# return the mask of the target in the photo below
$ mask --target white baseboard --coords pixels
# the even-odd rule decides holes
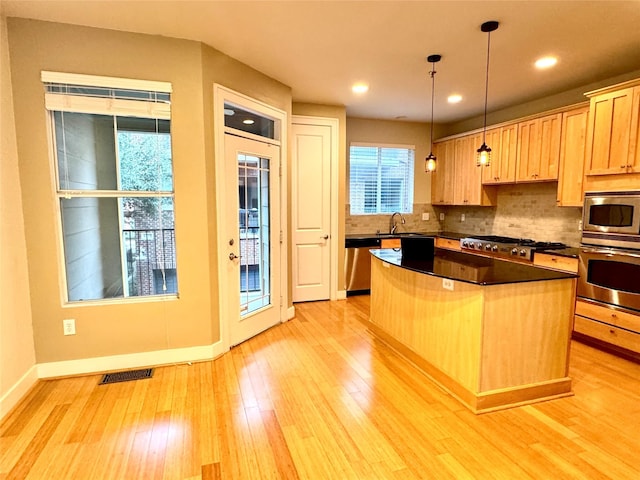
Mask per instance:
[[[295,306],[290,306],[292,307],[288,307],[287,312],[287,320],[290,320],[295,317]]]
[[[37,369],[37,365],[33,365],[5,394],[0,397],[0,420],[2,420],[19,402],[35,384],[38,380]]]
[[[219,341],[211,345],[174,349],[90,358],[37,364],[37,378],[48,378],[87,374],[92,374],[124,369],[139,368],[211,360],[224,353],[222,342]]]
[[[337,293],[337,300],[345,300],[347,297],[347,291],[345,290],[338,290]]]

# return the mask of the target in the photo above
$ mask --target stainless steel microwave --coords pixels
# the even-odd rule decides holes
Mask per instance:
[[[640,191],[631,191],[629,192],[589,192],[585,193],[583,213],[582,243],[603,246],[625,248],[640,249]]]

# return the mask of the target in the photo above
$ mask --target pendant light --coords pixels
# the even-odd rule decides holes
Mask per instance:
[[[434,54],[427,57],[427,61],[432,64],[432,68],[429,73],[431,77],[432,82],[431,97],[431,112],[430,135],[430,151],[429,155],[425,159],[425,172],[432,172],[436,170],[437,162],[436,156],[433,153],[433,122],[434,100],[435,76],[436,73],[435,68],[435,64],[441,60],[441,55]]]
[[[484,117],[483,138],[483,142],[481,146],[477,151],[477,158],[476,160],[477,166],[489,166],[491,159],[491,148],[486,145],[486,126],[487,110],[488,88],[489,66],[490,42],[490,38],[491,32],[497,30],[500,22],[494,21],[489,21],[481,24],[481,31],[488,33],[487,52],[486,72],[485,83],[485,94]]]

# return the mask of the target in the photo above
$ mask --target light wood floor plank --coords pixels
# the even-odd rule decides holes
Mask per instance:
[[[39,381],[0,425],[0,480],[33,480],[226,479],[482,479],[594,479],[636,480],[640,475],[640,365],[573,341],[570,366],[575,396],[476,416],[429,380],[424,374],[368,331],[363,321],[368,318],[369,297],[359,296],[336,302],[313,302],[296,304],[296,317],[249,340],[213,361],[157,367],[152,379],[99,386],[100,375]]]

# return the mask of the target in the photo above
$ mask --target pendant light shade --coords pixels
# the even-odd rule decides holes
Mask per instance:
[[[425,172],[432,172],[436,170],[437,165],[437,161],[436,157],[433,153],[433,120],[434,102],[435,80],[435,64],[441,60],[441,55],[435,55],[431,55],[427,57],[427,61],[432,64],[432,68],[429,73],[431,77],[432,82],[431,95],[431,111],[430,134],[430,151],[429,155],[425,159]]]
[[[486,127],[487,111],[488,89],[489,68],[490,48],[490,38],[491,32],[497,30],[500,22],[494,21],[489,21],[481,24],[481,31],[488,34],[486,67],[485,86],[484,122],[483,131],[483,142],[481,146],[477,151],[477,155],[476,162],[477,166],[489,166],[491,161],[491,148],[486,145]]]

